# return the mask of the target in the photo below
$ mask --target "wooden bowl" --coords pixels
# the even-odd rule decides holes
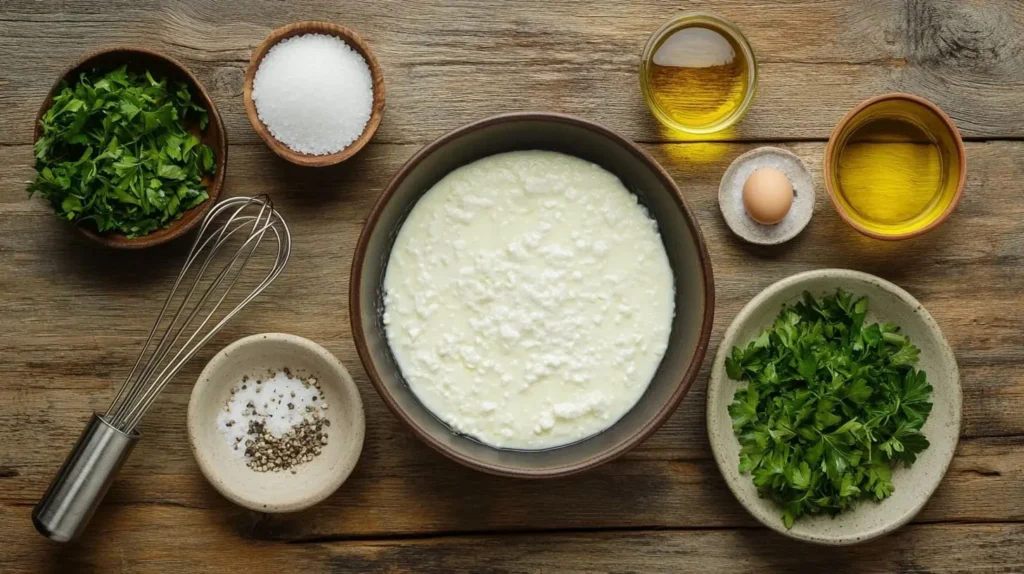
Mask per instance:
[[[328,22],[316,21],[300,21],[273,30],[253,54],[246,72],[243,93],[243,99],[248,119],[256,132],[271,150],[284,159],[298,165],[312,167],[323,167],[337,164],[350,158],[366,145],[379,127],[385,107],[385,88],[383,74],[380,66],[366,42],[355,32],[343,26]],[[373,86],[373,100],[371,116],[360,137],[343,149],[332,154],[316,155],[294,151],[274,137],[260,119],[252,96],[253,82],[260,63],[268,51],[276,44],[290,37],[315,33],[329,35],[340,38],[363,57],[370,68]]]
[[[68,68],[54,84],[40,108],[35,121],[34,142],[41,137],[41,118],[49,108],[55,95],[63,82],[73,84],[81,73],[96,69],[107,70],[126,65],[132,70],[149,70],[157,78],[162,77],[187,84],[192,95],[209,113],[209,122],[205,132],[200,132],[197,124],[188,130],[198,136],[202,142],[212,148],[216,157],[216,166],[214,174],[205,176],[202,181],[207,185],[208,200],[186,212],[167,227],[133,239],[117,233],[102,234],[82,226],[76,226],[90,239],[110,247],[122,249],[142,249],[165,243],[181,236],[196,226],[218,198],[225,179],[228,141],[223,121],[212,99],[198,80],[184,65],[165,55],[143,48],[119,46],[105,49],[89,54]]]
[[[826,146],[823,168],[825,188],[837,212],[847,224],[868,237],[890,241],[909,239],[931,231],[949,218],[961,199],[966,181],[966,150],[960,133],[952,119],[935,104],[924,98],[908,93],[895,92],[876,96],[862,102],[847,113],[835,127]],[[854,214],[854,209],[845,198],[839,178],[839,162],[843,149],[860,127],[869,119],[899,117],[926,132],[945,157],[945,183],[935,206],[924,217],[918,216],[912,226],[899,230],[903,225],[884,225],[870,222]]]
[[[711,261],[696,217],[689,208],[675,182],[654,159],[629,140],[597,124],[557,113],[511,113],[484,119],[448,133],[419,151],[401,168],[378,199],[370,213],[356,247],[350,280],[349,309],[357,351],[371,381],[386,404],[421,440],[444,455],[468,467],[497,475],[526,478],[551,478],[586,471],[614,459],[642,442],[672,415],[696,379],[706,351],[713,324],[715,293]],[[666,352],[644,395],[624,416],[604,431],[567,445],[541,450],[520,450],[496,448],[454,431],[426,408],[406,382],[389,347],[383,322],[383,281],[394,240],[405,219],[421,196],[452,170],[487,156],[521,149],[541,149],[565,153],[590,161],[615,174],[638,198],[658,224],[675,280],[675,313]]]

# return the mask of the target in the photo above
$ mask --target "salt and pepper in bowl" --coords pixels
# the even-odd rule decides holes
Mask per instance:
[[[242,338],[223,349],[208,363],[194,386],[188,408],[188,430],[191,447],[202,473],[219,492],[234,503],[261,512],[292,512],[312,506],[331,495],[349,476],[361,454],[366,423],[359,391],[345,367],[323,347],[303,338],[288,334],[266,333]]]

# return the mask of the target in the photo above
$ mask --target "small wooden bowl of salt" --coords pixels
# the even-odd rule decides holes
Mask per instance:
[[[366,145],[378,128],[385,108],[385,86],[380,66],[367,44],[352,30],[330,22],[302,21],[274,29],[253,54],[246,72],[243,99],[249,121],[268,147],[285,160],[302,166],[321,167],[337,164],[350,158]]]

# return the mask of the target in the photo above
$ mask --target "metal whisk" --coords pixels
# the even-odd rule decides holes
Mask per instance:
[[[289,229],[267,196],[229,198],[215,205],[208,214],[133,367],[104,414],[95,414],[33,513],[33,522],[40,532],[53,540],[69,541],[82,532],[140,436],[135,428],[165,386],[198,351],[244,307],[261,293],[283,270],[290,256],[291,242]],[[265,276],[250,290],[233,297],[231,292],[261,245],[276,245],[276,256]],[[165,320],[180,288],[184,289],[174,314]]]

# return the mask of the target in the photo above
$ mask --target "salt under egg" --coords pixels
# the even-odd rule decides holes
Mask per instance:
[[[790,210],[794,200],[793,187],[787,176],[775,168],[765,167],[756,170],[748,177],[743,187],[742,197],[745,210],[752,219],[761,224],[772,225],[782,221]]]

